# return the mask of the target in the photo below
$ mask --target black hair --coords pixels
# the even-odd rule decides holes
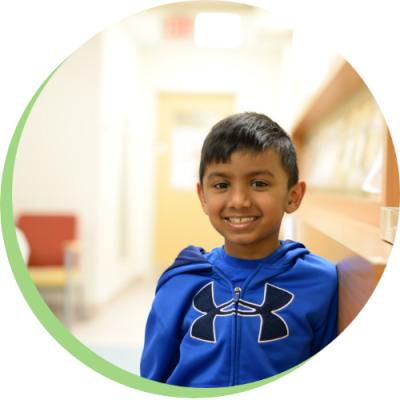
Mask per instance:
[[[200,185],[202,182],[206,167],[213,162],[228,162],[232,153],[240,151],[250,152],[254,154],[260,153],[270,149],[274,150],[280,157],[282,166],[288,177],[288,190],[298,182],[298,174],[297,155],[295,147],[290,137],[280,126],[265,115],[253,112],[246,112],[244,113],[231,115],[214,125],[204,141],[201,153],[201,158],[199,171]]]

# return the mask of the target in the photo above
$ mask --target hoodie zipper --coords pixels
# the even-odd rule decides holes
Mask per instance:
[[[237,326],[238,306],[238,302],[240,297],[241,289],[239,286],[236,286],[234,290],[234,298],[233,298],[235,305],[235,336],[234,355],[234,363],[233,386],[235,386],[236,382],[235,383],[236,373],[236,363],[237,343]]]
[[[234,293],[234,300],[236,307],[236,311],[237,313],[238,302],[240,295],[241,289],[238,285],[236,288],[235,286]]]
[[[235,328],[234,341],[233,371],[233,375],[232,386],[236,386],[236,381],[235,377],[236,373],[236,363],[237,341],[237,327],[238,305],[241,292],[242,289],[238,286],[236,286],[233,290],[234,294],[233,299],[235,306],[235,315],[234,330]],[[218,274],[219,275],[223,277],[225,281],[229,283],[233,289],[233,284],[231,280],[227,277],[217,265],[215,265],[215,268]]]

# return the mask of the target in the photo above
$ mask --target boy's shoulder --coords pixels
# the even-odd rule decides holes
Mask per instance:
[[[212,270],[212,265],[206,257],[207,253],[203,248],[191,245],[182,250],[177,257],[172,265],[163,272],[157,284],[156,293],[163,287],[172,287],[173,288],[194,279],[193,276],[202,276],[203,274]]]
[[[316,273],[329,276],[337,276],[337,272],[336,265],[332,262],[324,258],[313,253],[309,252],[305,258],[305,261],[303,265],[304,268],[309,269],[313,272]]]
[[[293,267],[289,279],[295,280],[295,285],[299,285],[301,286],[306,285],[311,294],[313,292],[321,294],[324,293],[326,295],[337,292],[338,288],[338,277],[336,265],[332,262],[318,255],[317,255],[310,252],[296,262]]]

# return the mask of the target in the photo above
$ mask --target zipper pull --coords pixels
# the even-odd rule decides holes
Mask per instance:
[[[237,303],[238,303],[239,298],[241,290],[241,289],[238,285],[236,288],[235,286],[234,293],[234,302]]]

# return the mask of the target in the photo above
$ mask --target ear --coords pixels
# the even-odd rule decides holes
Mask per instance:
[[[288,202],[285,210],[288,214],[292,213],[297,210],[300,206],[306,191],[306,184],[304,181],[300,181],[292,187],[289,191]]]
[[[208,209],[205,198],[203,190],[200,184],[201,183],[197,183],[197,193],[203,210],[206,215],[208,215]]]

